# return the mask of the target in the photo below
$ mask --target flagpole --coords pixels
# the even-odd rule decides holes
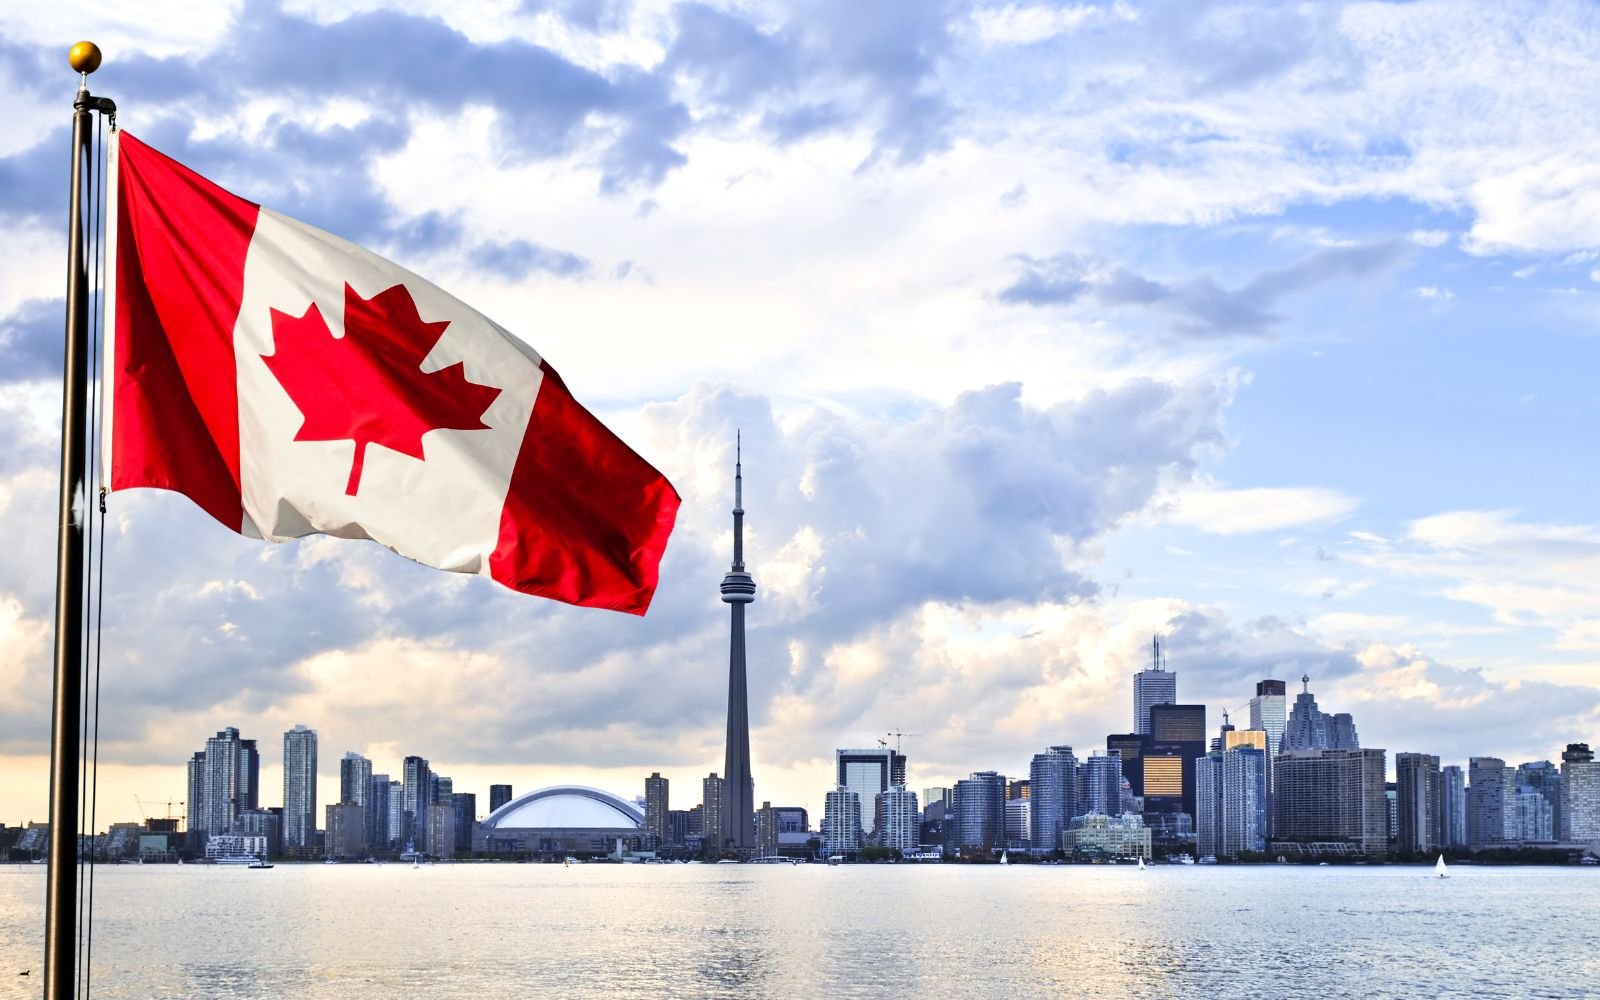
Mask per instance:
[[[92,111],[115,110],[111,102],[90,96],[86,77],[100,66],[101,52],[93,43],[78,42],[69,53],[69,63],[81,76],[73,107],[71,186],[69,214],[69,265],[66,303],[61,470],[58,516],[57,576],[50,790],[50,834],[48,858],[44,992],[46,1000],[65,1000],[74,990],[76,924],[74,906],[80,790],[77,758],[81,742],[80,702],[83,641],[84,518],[89,500],[85,494],[89,292],[85,229],[85,171],[91,151]]]

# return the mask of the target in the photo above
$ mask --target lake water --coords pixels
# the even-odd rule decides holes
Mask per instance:
[[[97,870],[93,998],[209,997],[231,998],[792,997],[1551,997],[1600,996],[1600,871],[1592,869],[1458,867],[1446,881],[1411,867],[1155,867],[1145,873],[1121,866],[647,866],[439,865],[417,869],[394,865],[280,865],[268,871],[202,866],[105,866]],[[0,866],[0,998],[38,997],[41,991],[43,866]]]

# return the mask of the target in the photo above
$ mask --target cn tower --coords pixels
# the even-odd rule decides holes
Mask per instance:
[[[750,763],[745,635],[745,607],[754,601],[756,587],[743,562],[742,449],[740,438],[736,435],[736,459],[733,549],[733,562],[721,585],[721,600],[731,605],[731,626],[728,705],[720,844],[722,848],[743,852],[755,850],[753,780]]]

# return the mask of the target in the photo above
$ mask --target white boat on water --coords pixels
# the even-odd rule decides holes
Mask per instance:
[[[258,857],[249,855],[231,855],[229,856],[218,856],[213,859],[215,864],[227,866],[252,866],[260,860]]]
[[[1437,859],[1435,867],[1435,874],[1440,878],[1444,878],[1448,877],[1448,871],[1442,852]]]
[[[1137,858],[1137,870],[1142,872],[1147,870],[1143,856],[1140,854]]]
[[[831,866],[842,865],[845,861],[844,855],[833,855],[827,858],[827,864]]]
[[[999,860],[999,864],[1004,865],[1009,865],[1008,854],[1004,850]]]

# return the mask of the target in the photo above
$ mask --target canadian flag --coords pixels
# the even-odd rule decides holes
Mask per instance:
[[[280,541],[316,533],[372,539],[424,565],[483,575],[519,591],[577,604],[644,614],[681,499],[668,481],[575,401],[555,371],[529,346],[436,286],[358,246],[235,196],[123,131],[111,147],[113,329],[107,349],[107,481],[113,490],[149,486],[183,493],[220,522],[244,535]]]

